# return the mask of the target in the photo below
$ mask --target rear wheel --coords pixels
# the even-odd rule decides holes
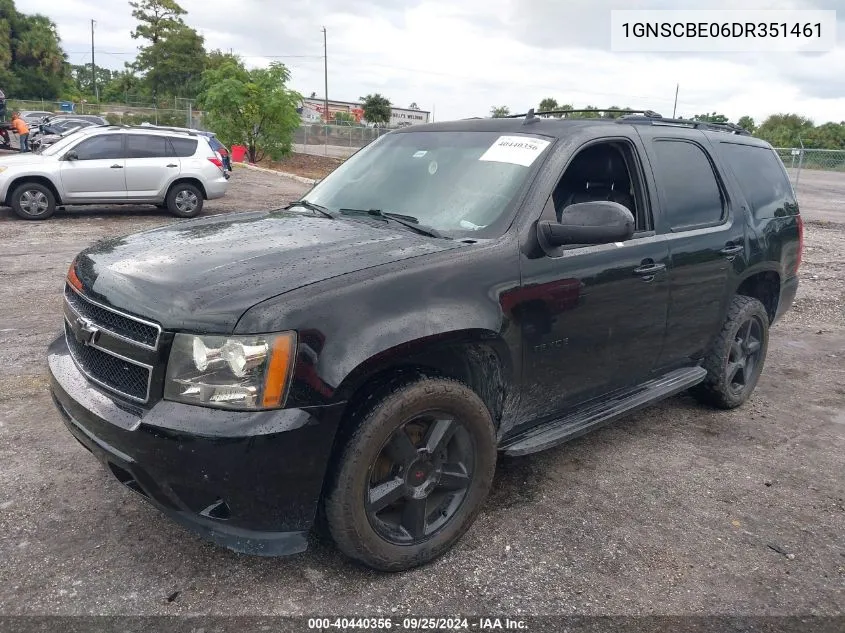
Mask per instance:
[[[705,359],[704,367],[708,373],[705,381],[694,389],[693,393],[700,401],[725,409],[731,409],[742,405],[749,399],[755,388],[762,372],[767,352],[769,332],[769,320],[767,312],[761,302],[754,298],[738,295],[733,298],[722,330]]]
[[[325,501],[325,513],[331,537],[344,554],[373,568],[385,571],[398,571],[424,564],[443,554],[459,539],[474,521],[491,486],[496,462],[496,438],[489,412],[478,396],[466,386],[453,380],[426,378],[395,389],[369,410],[343,450],[337,472]]]
[[[178,183],[171,188],[168,194],[166,201],[167,207],[170,212],[178,217],[189,218],[195,217],[202,211],[203,205],[203,196],[197,187],[189,183]]]
[[[11,198],[11,207],[18,216],[27,220],[42,220],[50,218],[55,212],[56,208],[55,196],[49,188],[40,183],[23,183],[13,191]]]

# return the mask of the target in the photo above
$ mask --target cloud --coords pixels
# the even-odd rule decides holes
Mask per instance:
[[[329,97],[350,101],[370,92],[382,92],[400,107],[415,102],[441,119],[486,115],[492,105],[508,105],[512,111],[525,111],[547,96],[575,106],[629,106],[672,115],[676,83],[680,83],[678,114],[689,116],[706,111],[720,111],[735,119],[748,113],[758,119],[775,112],[797,111],[819,121],[840,120],[845,109],[845,49],[839,47],[830,53],[811,55],[787,54],[624,54],[609,52],[610,11],[622,5],[616,0],[464,0],[460,4],[444,0],[329,0],[285,3],[283,8],[277,0],[182,0],[187,22],[205,35],[207,48],[233,49],[254,66],[282,60],[292,70],[292,86],[304,94],[323,94],[323,26],[328,30]],[[138,43],[128,36],[134,25],[128,3],[112,0],[29,0],[20,7],[50,16],[56,23],[72,63],[84,63],[90,59],[90,19],[96,19],[97,62],[118,69],[131,60]],[[845,0],[744,0],[742,8],[829,9],[841,4],[845,15]],[[624,8],[673,9],[701,9],[693,0],[628,0]],[[720,10],[735,9],[736,0],[712,0],[706,8]]]

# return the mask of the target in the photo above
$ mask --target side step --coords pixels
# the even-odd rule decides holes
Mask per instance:
[[[700,367],[677,370],[631,389],[616,393],[603,400],[587,403],[570,415],[529,430],[508,441],[499,448],[507,456],[522,456],[547,449],[575,438],[625,415],[682,392],[702,382],[706,376],[706,370]]]

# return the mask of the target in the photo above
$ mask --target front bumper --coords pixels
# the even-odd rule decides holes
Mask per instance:
[[[241,553],[269,556],[292,554],[306,550],[307,535],[313,523],[334,438],[343,405],[310,409],[288,409],[259,412],[231,412],[165,401],[146,409],[118,400],[93,386],[76,368],[62,335],[51,344],[48,354],[53,399],[68,429],[122,484],[141,495],[169,517],[217,544]]]

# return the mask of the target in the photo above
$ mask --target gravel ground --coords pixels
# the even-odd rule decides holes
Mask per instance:
[[[382,575],[350,564],[329,546],[316,541],[306,554],[282,559],[252,558],[217,548],[184,531],[116,483],[66,432],[48,397],[44,349],[61,327],[60,294],[66,267],[76,252],[99,237],[126,233],[172,221],[154,210],[89,210],[37,224],[19,221],[0,209],[0,263],[5,283],[0,286],[0,561],[0,614],[458,614],[845,614],[845,485],[842,478],[845,449],[845,215],[833,205],[812,206],[812,182],[802,174],[807,249],[796,307],[773,330],[766,369],[751,403],[736,412],[713,411],[683,395],[562,447],[538,455],[500,461],[494,491],[477,523],[453,551],[425,568],[398,575]],[[208,204],[206,213],[279,206],[302,192],[303,186],[273,175],[237,169],[228,197]]]

